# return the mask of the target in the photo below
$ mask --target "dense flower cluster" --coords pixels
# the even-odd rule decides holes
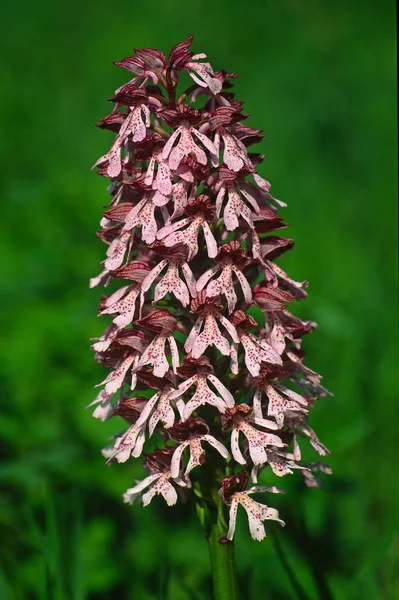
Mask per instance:
[[[102,336],[93,345],[97,361],[111,369],[95,402],[94,416],[103,420],[118,415],[127,423],[127,428],[116,436],[114,443],[103,451],[109,463],[143,455],[144,444],[161,446],[143,456],[148,476],[125,493],[124,500],[131,503],[141,495],[144,506],[160,493],[170,506],[192,489],[192,480],[210,463],[226,475],[219,480],[220,496],[230,508],[229,540],[233,537],[238,504],[247,511],[252,537],[262,539],[265,534],[262,522],[269,518],[280,522],[277,511],[251,499],[250,493],[279,491],[276,487],[248,486],[249,476],[254,484],[261,470],[268,466],[278,478],[300,469],[308,486],[320,485],[313,471],[329,472],[328,465],[303,463],[297,438],[306,436],[321,456],[329,454],[307,423],[308,413],[317,398],[327,393],[320,383],[321,377],[303,364],[302,336],[314,330],[315,323],[296,318],[285,306],[306,296],[306,282],[295,282],[273,261],[293,246],[293,241],[274,234],[286,226],[276,208],[285,205],[270,194],[270,184],[256,172],[263,157],[247,148],[263,139],[261,131],[243,124],[247,118],[231,90],[233,74],[213,71],[204,54],[192,55],[190,38],[173,48],[168,59],[157,49],[142,49],[115,64],[134,74],[132,79],[118,89],[110,100],[116,104],[111,114],[100,120],[99,126],[117,134],[111,150],[97,161],[98,174],[112,180],[109,190],[112,199],[102,218],[99,237],[109,246],[101,274],[90,282],[92,286],[123,280],[125,284],[101,299],[100,314],[114,317]]]

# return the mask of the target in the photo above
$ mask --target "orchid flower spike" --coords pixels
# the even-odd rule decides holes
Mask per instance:
[[[97,362],[110,369],[94,402],[94,417],[99,419],[122,418],[126,425],[103,452],[109,464],[142,458],[146,476],[127,490],[123,499],[129,504],[140,498],[144,507],[158,494],[171,506],[189,498],[210,500],[209,482],[229,518],[225,536],[232,541],[239,506],[246,511],[252,538],[262,540],[266,534],[263,522],[270,519],[284,525],[276,509],[252,499],[252,494],[281,492],[278,488],[254,485],[264,469],[278,479],[299,469],[309,487],[320,485],[313,472],[330,473],[327,464],[302,462],[299,440],[306,437],[321,457],[329,454],[307,422],[315,400],[327,394],[319,375],[304,365],[302,338],[316,327],[315,323],[297,318],[286,308],[289,303],[305,298],[307,283],[292,280],[275,261],[294,245],[293,241],[278,234],[286,225],[278,210],[285,205],[270,194],[271,184],[257,173],[263,157],[248,148],[262,140],[261,130],[244,125],[246,117],[231,88],[234,75],[213,69],[205,55],[191,52],[192,36],[174,47],[168,57],[156,49],[142,49],[114,64],[130,73],[131,79],[116,90],[110,101],[115,104],[110,114],[100,120],[99,127],[110,130],[115,136],[111,149],[94,164],[99,175],[111,180],[109,205],[102,216],[99,237],[108,246],[100,275],[91,280],[91,286],[113,284],[112,293],[101,298],[100,313],[112,319],[102,336],[92,342]],[[149,441],[153,436],[161,446],[149,452]]]

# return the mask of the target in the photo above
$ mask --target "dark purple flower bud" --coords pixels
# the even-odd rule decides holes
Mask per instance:
[[[191,46],[193,39],[193,34],[188,39],[177,44],[171,51],[169,57],[169,62],[172,69],[179,70],[183,69],[187,63],[191,58],[193,56],[193,52],[189,51],[189,47]]]

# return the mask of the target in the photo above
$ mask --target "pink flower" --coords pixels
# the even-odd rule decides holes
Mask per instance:
[[[285,349],[286,345],[285,339],[292,341],[292,337],[284,328],[278,316],[274,314],[266,314],[266,336],[271,347],[280,355],[282,355]]]
[[[113,394],[109,394],[103,389],[97,396],[86,408],[89,408],[95,405],[97,406],[93,412],[93,417],[104,421],[112,416],[113,412],[113,408],[112,403],[114,395]]]
[[[206,54],[198,54],[193,56],[191,61],[187,63],[186,68],[192,78],[199,86],[204,87],[208,87],[213,94],[217,94],[221,91],[222,87],[222,83],[215,76],[211,66],[209,63],[204,63],[194,62],[201,58],[206,58]]]
[[[164,427],[167,429],[173,426],[175,419],[175,415],[172,407],[170,403],[170,396],[171,388],[167,386],[162,390],[158,391],[146,404],[137,421],[137,425],[141,426],[146,424],[148,421],[149,429],[149,436],[151,437],[159,421],[161,421]]]
[[[246,459],[243,456],[239,444],[239,436],[241,432],[247,440],[249,453],[251,459],[255,465],[262,465],[269,461],[265,448],[269,446],[282,447],[285,445],[277,435],[267,432],[260,431],[254,427],[251,423],[255,424],[262,427],[276,430],[278,427],[276,423],[259,418],[250,416],[252,410],[247,404],[239,404],[222,416],[226,428],[232,421],[233,427],[231,437],[231,451],[236,462],[243,465],[247,463]]]
[[[104,362],[100,359],[105,355],[107,355],[107,351],[112,351],[116,357],[116,362],[108,365],[114,367],[121,360],[126,357],[125,346],[128,346],[139,353],[141,353],[149,342],[148,336],[136,329],[127,330],[118,329],[117,325],[111,324],[105,331],[102,337],[94,339],[95,343],[92,345],[92,349],[97,353],[96,355],[99,362]]]
[[[140,316],[142,304],[144,300],[139,286],[135,286],[126,286],[118,290],[107,299],[104,303],[105,308],[100,313],[100,315],[107,314],[113,314],[118,313],[118,317],[114,318],[113,322],[119,329],[124,327],[133,321],[135,313],[137,312],[136,301],[140,296],[138,313]]]
[[[194,299],[197,295],[194,276],[185,258],[186,253],[183,245],[168,248],[159,243],[158,245],[153,246],[153,250],[160,255],[167,255],[150,272],[143,281],[141,288],[143,294],[149,290],[156,279],[167,266],[168,268],[166,273],[160,281],[155,286],[153,303],[157,302],[164,297],[167,293],[171,293],[179,300],[184,308],[190,303],[190,297]],[[179,277],[179,268],[182,270],[185,282]]]
[[[134,73],[137,76],[131,81],[135,83],[143,85],[149,77],[151,78],[154,84],[157,84],[159,77],[163,75],[167,65],[165,56],[158,50],[150,48],[148,49],[141,49],[135,50],[135,56],[128,57],[114,63],[115,65]]]
[[[172,224],[167,225],[158,231],[157,238],[162,241],[166,247],[172,247],[179,244],[185,244],[188,249],[188,253],[187,260],[190,261],[198,252],[198,237],[200,228],[202,228],[209,257],[214,258],[217,253],[217,244],[215,239],[209,226],[208,221],[213,218],[213,208],[208,197],[204,195],[200,195],[195,200],[188,203],[184,212],[190,216]],[[189,226],[185,229],[181,229],[187,225]]]
[[[170,62],[174,70],[186,70],[195,82],[202,88],[209,88],[212,94],[218,94],[222,88],[222,82],[216,77],[210,64],[206,63],[196,62],[200,59],[206,58],[206,55],[202,53],[194,55],[189,49],[193,39],[191,35],[188,39],[180,43],[173,48],[170,54]],[[173,74],[176,78],[176,73]]]
[[[104,263],[105,268],[109,271],[117,269],[123,262],[127,249],[128,244],[131,238],[130,232],[126,232],[119,238],[117,238],[112,242],[107,251],[107,257],[108,257]]]
[[[144,89],[138,88],[130,82],[116,90],[115,97],[111,99],[119,104],[117,105],[126,105],[127,109],[127,113],[116,113],[123,118],[119,128],[119,133],[110,151],[98,160],[95,166],[99,166],[106,162],[108,163],[107,170],[107,176],[114,178],[118,177],[122,170],[122,164],[121,151],[124,147],[126,157],[128,153],[128,144],[130,139],[134,142],[138,142],[144,140],[147,134],[147,128],[151,126],[150,116],[151,114],[148,105],[148,97]]]
[[[301,282],[297,282],[292,279],[278,266],[275,263],[269,262],[270,266],[276,274],[284,283],[284,284],[294,296],[298,299],[305,298],[307,295],[306,291],[302,288],[309,286],[307,281]]]
[[[228,305],[229,313],[233,312],[237,302],[237,296],[234,288],[232,275],[235,274],[241,286],[245,301],[249,304],[252,299],[252,294],[250,286],[247,280],[240,269],[246,261],[246,254],[242,251],[238,241],[234,241],[220,247],[218,257],[219,263],[204,273],[197,283],[197,290],[200,291],[204,288],[210,279],[222,269],[222,272],[218,279],[214,280],[207,285],[206,292],[207,296],[211,297],[225,295]]]
[[[190,310],[194,313],[201,313],[188,336],[184,347],[186,351],[191,353],[192,357],[196,359],[200,357],[208,347],[213,345],[224,355],[230,355],[231,349],[227,338],[222,335],[219,329],[217,322],[218,321],[224,326],[233,341],[238,343],[238,338],[236,330],[229,320],[220,313],[220,306],[217,302],[217,299],[207,299],[202,291],[197,298],[192,301]]]
[[[155,495],[162,495],[168,506],[174,505],[177,501],[178,496],[175,486],[186,487],[187,483],[179,477],[173,478],[173,483],[170,481],[172,477],[170,472],[171,452],[171,448],[163,450],[155,450],[153,455],[146,455],[145,466],[151,473],[148,477],[138,483],[133,487],[127,490],[123,497],[125,503],[133,504],[137,497],[139,497],[146,488],[150,488],[146,493],[142,495],[142,502],[143,506],[147,506],[151,501]]]
[[[155,195],[148,195],[150,194],[144,196],[142,200],[132,209],[126,217],[124,228],[124,231],[128,232],[137,227],[141,227],[142,229],[141,235],[144,242],[151,245],[155,240],[158,229],[158,225],[155,216],[155,210],[157,205],[155,204],[154,199]]]
[[[328,456],[330,453],[328,449],[321,443],[319,439],[315,433],[306,422],[305,415],[291,412],[287,413],[286,423],[291,430],[294,434],[295,443],[297,434],[298,432],[300,436],[306,435],[309,439],[310,443],[320,456]],[[299,460],[301,458],[301,454],[300,449],[298,444],[297,447],[296,456]]]
[[[145,104],[141,104],[131,108],[129,110],[128,116],[121,127],[119,133],[119,134],[123,141],[127,136],[131,136],[133,142],[136,142],[144,140],[146,136],[147,129],[150,125],[150,110]]]
[[[253,227],[253,211],[249,208],[240,195],[237,187],[235,183],[236,175],[227,170],[223,171],[220,168],[220,172],[223,173],[223,177],[216,200],[216,211],[217,217],[220,217],[223,204],[227,194],[227,202],[224,209],[223,217],[226,228],[229,231],[233,231],[239,227],[239,219],[241,216],[252,229]]]
[[[265,392],[268,399],[267,415],[274,418],[279,427],[283,427],[285,415],[288,411],[307,413],[308,402],[303,397],[283,386],[279,388],[282,392],[284,390],[285,394],[288,398],[280,394],[275,387],[265,382],[256,392],[253,401],[254,413],[256,417],[263,418],[261,400],[262,402],[262,392]]]
[[[307,463],[308,469],[303,469],[301,472],[304,477],[306,487],[318,488],[322,487],[323,481],[314,475],[314,472],[319,472],[324,474],[331,475],[332,474],[332,470],[329,465],[321,461],[314,463]]]
[[[172,315],[166,310],[161,309],[152,311],[137,323],[150,331],[156,332],[157,334],[141,355],[135,367],[135,371],[147,365],[152,365],[154,376],[161,378],[165,375],[169,368],[169,364],[166,355],[165,348],[167,341],[170,349],[173,370],[175,373],[179,362],[179,354],[177,345],[173,335],[176,325],[176,321]]]
[[[278,448],[270,448],[267,453],[267,463],[271,468],[274,474],[279,477],[292,474],[294,469],[302,470],[307,468],[298,462],[298,458],[292,453],[278,451]],[[257,480],[259,470],[266,465],[256,465],[254,464],[251,475],[254,482],[258,481]]]
[[[146,399],[142,398],[135,397],[123,399],[114,410],[114,415],[119,415],[130,424],[129,430],[116,437],[114,445],[104,449],[102,453],[108,460],[108,465],[115,461],[121,463],[126,462],[131,455],[138,458],[141,454],[145,440],[145,435],[146,423],[138,423],[138,418],[146,404]]]
[[[266,492],[275,493],[285,493],[276,487],[254,486],[245,490],[248,482],[248,475],[246,471],[242,471],[237,475],[225,478],[222,482],[222,487],[219,492],[224,501],[230,506],[229,517],[229,528],[226,537],[228,540],[232,540],[234,536],[238,506],[241,505],[245,510],[247,514],[249,527],[251,535],[254,540],[260,541],[264,539],[266,535],[263,523],[266,520],[275,520],[283,526],[286,524],[280,518],[277,510],[259,503],[249,497],[250,494]]]
[[[214,437],[209,434],[209,429],[206,424],[202,419],[193,419],[191,416],[188,421],[176,423],[174,427],[169,430],[169,434],[173,440],[180,442],[173,454],[171,462],[171,471],[172,477],[177,478],[181,470],[181,461],[184,450],[188,447],[190,451],[190,458],[185,470],[184,476],[188,476],[192,469],[197,466],[201,466],[205,461],[205,452],[202,447],[202,442],[207,442],[220,453],[223,458],[227,459],[230,455],[223,444]]]
[[[239,339],[245,350],[245,363],[248,370],[253,377],[258,376],[263,361],[264,362],[279,365],[283,364],[280,356],[272,346],[265,340],[250,333],[249,330],[257,325],[255,320],[241,311],[236,311],[232,317],[232,322],[236,327]],[[236,346],[234,348],[232,368],[233,372],[237,372],[238,366],[236,355]]]
[[[249,159],[246,148],[240,140],[223,128],[216,131],[214,142],[215,151],[213,152],[214,158],[213,163],[214,167],[218,165],[218,160],[216,160],[219,155],[220,137],[223,141],[224,147],[223,157],[223,161],[227,168],[234,172],[236,172],[246,168],[250,170],[253,168]]]
[[[209,151],[211,158],[215,159],[217,155],[217,150],[214,144],[209,138],[184,121],[173,133],[165,145],[162,152],[162,157],[164,160],[169,159],[169,165],[170,169],[175,170],[178,168],[183,158],[193,155],[199,164],[206,165],[208,162],[208,158],[205,152],[194,142],[194,136]],[[177,145],[173,145],[177,140]]]
[[[227,408],[232,408],[235,404],[233,396],[223,384],[213,373],[213,368],[204,356],[197,360],[187,357],[182,366],[177,369],[179,375],[186,376],[195,370],[195,373],[179,385],[177,389],[170,394],[170,399],[179,399],[176,404],[179,410],[182,421],[186,421],[200,406],[207,404],[215,407],[223,414]],[[194,385],[196,385],[196,390],[194,394],[186,404],[180,398]],[[220,395],[219,396],[209,388],[208,381],[213,385]]]
[[[153,190],[156,190],[168,198],[172,192],[172,178],[170,169],[166,161],[162,157],[162,150],[154,153],[151,158],[149,164],[146,174],[145,184],[151,186]],[[158,164],[158,170],[155,176],[155,165]]]
[[[125,503],[133,504],[136,499],[146,488],[150,488],[146,493],[142,495],[142,502],[143,506],[147,506],[151,501],[155,495],[162,495],[168,506],[173,506],[177,501],[178,496],[175,488],[170,481],[171,477],[171,472],[166,472],[164,473],[158,473],[150,475],[146,478],[138,483],[133,487],[128,489],[125,493],[123,497]]]
[[[133,354],[128,355],[118,367],[110,373],[102,383],[97,385],[105,385],[105,390],[108,394],[115,393],[123,384],[130,367],[133,367],[133,369],[138,365],[139,357],[137,354],[133,353]]]
[[[191,183],[185,180],[181,180],[172,185],[173,212],[170,219],[175,219],[183,214],[186,206],[189,200],[188,195]],[[195,188],[193,188],[193,197],[191,197],[191,201],[195,199]]]

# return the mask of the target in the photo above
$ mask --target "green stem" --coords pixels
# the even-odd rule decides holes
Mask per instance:
[[[237,587],[236,569],[234,551],[234,542],[226,540],[226,530],[225,507],[222,502],[218,499],[215,509],[210,512],[210,518],[209,545],[212,575],[213,581],[213,596],[214,600],[237,600],[238,596]]]

